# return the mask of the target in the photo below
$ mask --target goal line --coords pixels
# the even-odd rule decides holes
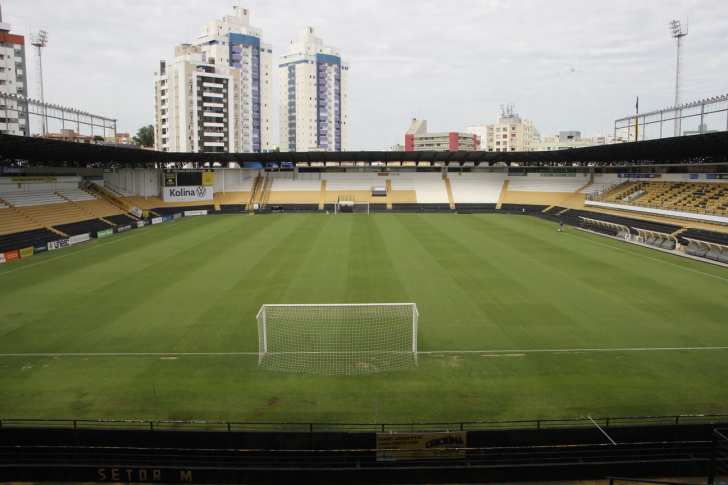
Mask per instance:
[[[638,352],[661,351],[695,351],[728,350],[728,346],[715,346],[711,347],[670,347],[648,348],[625,348],[573,349],[531,349],[509,350],[448,350],[418,351],[418,355],[453,354],[500,354],[523,353],[579,353],[602,352]],[[109,353],[92,352],[88,353],[79,352],[65,353],[0,353],[0,358],[5,357],[122,357],[149,357],[178,356],[183,357],[188,356],[192,357],[199,356],[258,356],[260,352],[165,352],[129,353],[125,352]]]

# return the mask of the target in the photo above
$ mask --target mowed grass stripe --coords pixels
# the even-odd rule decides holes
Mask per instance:
[[[93,249],[52,261],[2,276],[0,298],[0,353],[21,356],[0,355],[0,417],[41,417],[154,419],[151,386],[156,383],[161,419],[371,422],[375,395],[379,391],[379,420],[390,422],[543,418],[554,417],[726,412],[724,349],[693,351],[637,351],[629,349],[663,347],[727,347],[728,340],[723,322],[726,308],[722,281],[683,267],[701,269],[704,265],[664,255],[671,264],[660,264],[661,254],[586,234],[579,238],[557,233],[555,224],[528,217],[492,215],[435,215],[397,214],[335,215],[219,216],[184,219],[132,232],[89,244]],[[423,354],[417,371],[348,377],[284,374],[256,370],[257,331],[254,316],[263,303],[322,303],[414,301],[421,310],[420,349],[442,354]],[[30,356],[40,352],[157,353],[152,356]],[[705,267],[705,272],[726,277],[724,268]],[[175,351],[178,359],[162,359]]]

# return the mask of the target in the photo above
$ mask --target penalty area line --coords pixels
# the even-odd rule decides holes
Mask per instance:
[[[520,353],[567,353],[608,352],[630,352],[653,351],[689,351],[712,350],[728,350],[728,347],[663,347],[659,348],[603,348],[549,349],[491,350],[466,350],[460,351],[454,350],[432,351],[418,351],[418,354],[474,354],[478,353],[483,354]]]

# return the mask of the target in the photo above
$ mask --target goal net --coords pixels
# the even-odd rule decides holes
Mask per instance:
[[[369,203],[358,203],[354,201],[354,196],[350,195],[342,195],[338,197],[338,200],[335,206],[335,214],[346,213],[362,213],[369,214]]]
[[[257,316],[259,340],[259,369],[296,373],[353,375],[399,370],[417,367],[417,336],[418,312],[415,303],[392,303],[388,304],[321,304],[299,305],[263,305]]]

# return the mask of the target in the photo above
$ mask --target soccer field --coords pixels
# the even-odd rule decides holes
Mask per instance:
[[[0,266],[0,418],[156,419],[154,396],[160,420],[213,420],[279,422],[374,422],[376,405],[378,422],[497,420],[728,412],[728,270],[574,230],[558,233],[556,224],[531,217],[500,215],[404,214],[334,215],[311,214],[256,216],[229,215],[185,218]],[[262,304],[415,302],[419,310],[418,369],[351,376],[326,376],[259,371],[256,315]]]

